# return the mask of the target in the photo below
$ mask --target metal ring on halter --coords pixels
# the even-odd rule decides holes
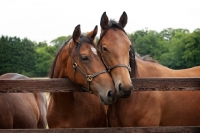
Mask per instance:
[[[132,67],[128,66],[128,71],[131,72],[131,68]]]
[[[91,82],[93,79],[92,75],[87,75],[86,77],[88,82]]]
[[[73,63],[73,68],[76,68],[77,67],[77,63]]]

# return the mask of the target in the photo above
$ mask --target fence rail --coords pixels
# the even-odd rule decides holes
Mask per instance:
[[[8,129],[0,129],[0,132],[3,133],[153,133],[157,132],[162,133],[198,133],[200,132],[200,127],[181,127],[177,126],[179,127],[129,127],[125,127],[101,128],[70,128],[48,129],[14,129],[16,130]]]
[[[0,80],[0,92],[4,93],[19,92],[64,92],[85,91],[76,86],[78,85],[73,83],[68,79],[23,79],[25,80],[20,79],[18,80]],[[140,79],[132,79],[132,80],[134,87],[134,91],[166,91],[191,90],[200,90],[200,78],[142,78]]]
[[[131,133],[135,132],[142,133],[163,132],[164,133],[174,132],[189,133],[199,133],[200,131],[200,126],[178,126],[174,127],[129,127],[131,128],[125,127],[100,128],[69,128],[61,129],[63,128],[57,129],[0,129],[0,133],[54,133],[52,132],[61,133],[65,132],[74,133],[122,133],[126,132]],[[24,92],[65,92],[84,91],[78,87],[68,79],[28,79],[24,80],[20,79],[21,80],[0,80],[0,93]],[[200,90],[200,78],[143,78],[139,79],[132,79],[132,80],[134,87],[134,91],[177,91]]]

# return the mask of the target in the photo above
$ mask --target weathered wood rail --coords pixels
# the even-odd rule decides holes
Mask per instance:
[[[19,92],[66,92],[83,91],[85,90],[79,89],[79,87],[68,79],[20,79],[18,80],[0,80],[0,92],[4,93]],[[142,78],[140,79],[132,79],[132,80],[134,87],[134,91],[176,91],[183,90],[181,91],[194,90],[200,90],[200,78]]]
[[[125,127],[107,128],[109,127],[101,128],[74,128],[46,129],[12,129],[14,130],[8,129],[0,129],[0,133],[54,133],[52,132],[61,133],[65,132],[68,133],[127,133],[136,133],[134,132],[141,133],[163,132],[166,133],[176,132],[187,133],[200,133],[200,126],[177,126],[175,127]],[[23,80],[19,79],[21,80],[0,80],[0,93],[24,92],[70,92],[78,91],[80,92],[85,90],[79,89],[77,89],[78,87],[68,79],[29,79]],[[189,91],[200,90],[200,78],[143,78],[139,79],[132,79],[132,80],[134,87],[134,91]]]
[[[200,127],[132,127],[117,127],[115,128],[68,128],[50,129],[17,129],[13,130],[9,129],[0,129],[0,132],[3,133],[156,133],[154,132],[161,133],[200,133]]]

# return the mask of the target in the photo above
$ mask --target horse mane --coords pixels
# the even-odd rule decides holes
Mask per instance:
[[[130,77],[136,77],[137,65],[136,66],[135,53],[134,48],[132,44],[131,43],[129,54],[129,62],[131,70],[130,75]]]
[[[56,54],[52,64],[50,68],[50,70],[48,74],[49,77],[52,78],[53,78],[54,70],[55,65],[59,54],[60,54],[62,50],[68,43],[71,39],[73,37],[70,37],[67,41],[66,40],[58,50]]]
[[[51,78],[53,78],[54,73],[54,69],[56,64],[57,59],[62,50],[69,42],[72,38],[73,37],[70,38],[65,42],[63,44],[59,49],[55,56],[55,57],[51,66],[50,69],[48,76]],[[91,38],[87,36],[81,35],[78,43],[80,44],[78,45],[76,45],[75,50],[75,52],[78,52],[80,49],[81,45],[85,42],[89,44],[90,44],[95,47],[95,45],[92,38]]]
[[[147,55],[141,56],[140,54],[136,53],[136,57],[144,61],[150,61],[148,62],[158,63],[158,61],[154,59],[149,55]]]

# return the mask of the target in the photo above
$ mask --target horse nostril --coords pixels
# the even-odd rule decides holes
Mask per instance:
[[[124,93],[122,88],[122,84],[120,82],[119,87],[119,91],[123,96]]]
[[[109,90],[111,91],[108,91],[107,96],[109,100],[109,101],[113,101],[114,99],[114,95],[113,91]]]
[[[130,90],[132,90],[133,92],[134,88],[132,84],[131,83]]]
[[[122,98],[127,98],[127,97],[130,97],[131,94],[132,87],[128,88],[128,89],[127,88],[125,89],[124,86],[121,83],[119,84],[119,92],[121,96],[120,97],[122,97]],[[126,90],[127,89],[127,90]]]

